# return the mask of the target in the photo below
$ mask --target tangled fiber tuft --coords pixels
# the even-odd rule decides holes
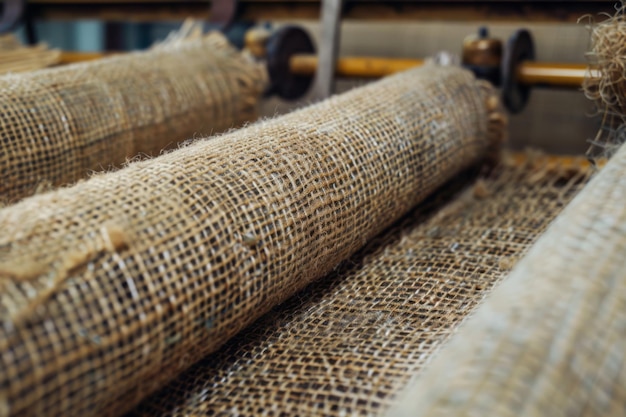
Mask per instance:
[[[626,122],[626,2],[622,2],[616,5],[616,13],[603,21],[590,25],[591,39],[591,50],[588,54],[589,63],[593,70],[589,72],[583,84],[585,95],[595,103],[599,113],[603,115],[602,128],[592,143],[591,151],[598,147],[609,155],[613,154],[626,138],[626,133],[623,126]]]

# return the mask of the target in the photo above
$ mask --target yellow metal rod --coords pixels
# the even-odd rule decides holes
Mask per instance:
[[[524,85],[542,85],[577,88],[581,86],[586,75],[590,71],[587,65],[583,64],[572,64],[531,62],[527,61],[520,64],[518,69],[517,78],[520,83]]]
[[[580,87],[587,73],[591,71],[590,75],[594,77],[594,71],[589,69],[586,64],[569,64],[525,61],[519,65],[517,76],[518,82],[523,85],[536,86],[540,85],[575,88]],[[367,57],[342,57],[337,60],[336,73],[338,77],[380,78],[424,64],[424,60],[414,59]],[[318,56],[302,54],[292,56],[290,60],[290,69],[292,73],[300,75],[313,75],[317,69]],[[111,54],[95,53],[81,53],[64,51],[61,55],[61,63],[64,64],[98,59]]]
[[[336,75],[340,77],[350,77],[379,78],[403,71],[413,67],[423,65],[423,60],[413,59],[397,59],[370,57],[342,57],[337,60]],[[289,64],[291,72],[298,75],[313,75],[316,71],[318,59],[316,55],[295,55],[291,57]]]
[[[520,166],[532,162],[535,166],[547,169],[561,168],[562,169],[587,169],[591,168],[592,164],[589,159],[584,156],[576,155],[551,155],[547,154],[543,155],[532,155],[527,152],[513,152],[505,154],[505,160],[509,161],[516,166]],[[594,161],[595,167],[602,168],[606,164],[607,160],[606,158],[599,158]]]
[[[107,54],[99,52],[84,52],[62,51],[60,57],[60,64],[68,64],[87,61],[95,60],[100,59],[106,56],[112,54]]]
[[[519,84],[533,86],[541,85],[576,88],[581,86],[586,74],[590,69],[584,64],[541,63],[537,62],[523,62],[519,66],[517,75]],[[424,60],[416,59],[383,58],[371,57],[342,57],[337,60],[336,75],[340,77],[380,78],[424,64]],[[291,73],[301,75],[314,75],[317,65],[317,57],[313,55],[293,55],[289,61]]]
[[[523,85],[536,86],[540,85],[575,88],[580,87],[587,73],[591,71],[590,75],[594,77],[594,72],[584,64],[569,64],[525,61],[519,65],[517,76],[518,82]],[[424,60],[414,59],[367,57],[342,57],[337,60],[336,73],[338,77],[380,78],[424,64]],[[313,75],[316,71],[318,59],[315,55],[300,54],[292,56],[289,63],[291,72],[300,75]],[[111,54],[95,53],[81,53],[64,51],[61,55],[61,63],[64,64],[98,59]]]

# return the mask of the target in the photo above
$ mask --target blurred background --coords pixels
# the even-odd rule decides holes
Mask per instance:
[[[468,21],[427,18],[422,19],[382,20],[347,17],[341,22],[340,55],[356,55],[422,58],[444,51],[460,54],[463,39],[484,25],[490,29],[491,35],[505,40],[518,28],[527,28],[533,33],[538,61],[570,63],[585,63],[590,39],[588,27],[589,18],[576,23],[571,15],[564,21],[537,21],[533,20],[481,21],[475,17]],[[588,140],[595,136],[602,122],[593,115],[594,109],[581,91],[534,88],[527,108],[520,114],[511,117],[510,144],[514,149],[537,148],[550,152],[579,154],[588,148]],[[28,31],[35,32],[37,40],[55,48],[70,51],[124,51],[145,49],[181,26],[182,19],[165,17],[157,22],[144,21],[138,22],[92,18],[64,18],[60,17],[35,19],[27,31],[23,24],[14,33],[24,42],[28,41]],[[241,48],[245,31],[255,24],[275,28],[287,24],[297,24],[307,29],[319,45],[320,25],[318,19],[304,18],[296,14],[283,13],[279,18],[235,23],[226,33],[234,44]],[[268,99],[263,105],[262,116],[273,116],[307,104],[311,100],[306,97],[296,102],[285,102],[278,99]],[[340,80],[336,86],[339,92],[370,82],[365,80]],[[216,25],[206,24],[206,30],[216,29]]]

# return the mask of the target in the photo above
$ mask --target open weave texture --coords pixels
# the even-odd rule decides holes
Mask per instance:
[[[119,171],[96,176],[73,187],[29,198],[0,212],[0,408],[13,415],[120,414],[222,344],[261,315],[316,278],[324,275],[452,176],[484,157],[503,137],[502,121],[493,89],[463,69],[427,66],[380,81],[275,120],[261,122],[224,136],[195,143],[152,160],[134,163]]]
[[[391,411],[390,416],[486,416],[568,416],[575,415],[594,416],[623,415],[626,405],[626,181],[626,148],[622,148],[607,165],[577,196],[519,263],[506,281],[494,291],[429,367],[408,389],[401,409]]]
[[[210,134],[230,128],[255,118],[257,104],[266,82],[265,70],[247,59],[229,45],[222,35],[214,33],[201,38],[164,44],[150,51],[133,53],[57,68],[0,77],[0,200],[12,202],[36,192],[37,188],[72,183],[86,176],[89,172],[111,168],[138,154],[157,154],[163,149],[193,136]]]
[[[587,181],[590,170],[558,163],[549,170],[532,161],[521,166],[505,165],[478,179],[472,186],[461,188],[468,180],[449,185],[411,213],[394,227],[323,280],[316,282],[245,330],[217,353],[200,362],[134,411],[137,416],[237,415],[242,416],[321,416],[378,415],[384,412],[411,377],[426,364],[437,349],[455,330],[457,326],[516,262],[550,222]]]

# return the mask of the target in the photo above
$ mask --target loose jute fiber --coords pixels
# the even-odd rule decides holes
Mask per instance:
[[[0,77],[0,201],[13,202],[42,189],[75,182],[91,172],[118,166],[138,154],[157,154],[165,148],[195,136],[210,134],[234,127],[255,118],[257,103],[265,84],[265,70],[246,59],[219,34],[215,33],[201,38],[170,42],[146,52],[133,53],[62,67]]]
[[[242,416],[327,416],[378,415],[384,413],[410,378],[427,364],[438,349],[526,251],[552,220],[587,181],[591,171],[579,165],[567,166],[559,161],[547,170],[542,159],[519,165],[503,165],[488,175],[479,177],[470,187],[460,188],[461,180],[445,188],[386,233],[323,280],[313,284],[286,303],[278,307],[231,341],[220,351],[197,364],[135,410],[132,415],[141,416],[235,415]]]
[[[620,116],[626,116],[626,14],[625,16],[626,6],[623,1],[621,6],[617,6],[615,15],[591,27],[591,50],[587,55],[596,73],[595,76],[586,77],[584,84],[586,95],[596,103],[602,112]]]
[[[60,63],[61,51],[54,49],[49,49],[46,44],[41,44],[30,46],[26,46],[21,43],[13,33],[0,35],[0,74],[31,71],[54,65]]]
[[[603,117],[603,125],[597,136],[592,142],[592,151],[610,156],[626,141],[626,131],[623,126],[626,120],[626,2],[622,1],[616,8],[616,13],[599,23],[591,25],[591,51],[587,54],[592,71],[585,79],[583,85],[585,95],[593,101],[597,107],[598,111]]]
[[[327,273],[451,177],[492,152],[502,138],[504,117],[500,114],[494,90],[465,70],[428,65],[372,84],[280,118],[262,122],[218,138],[202,140],[152,160],[136,162],[119,171],[97,176],[73,187],[31,197],[0,212],[0,410],[9,415],[116,415],[128,410],[198,360],[222,346],[232,336],[304,286]]]

